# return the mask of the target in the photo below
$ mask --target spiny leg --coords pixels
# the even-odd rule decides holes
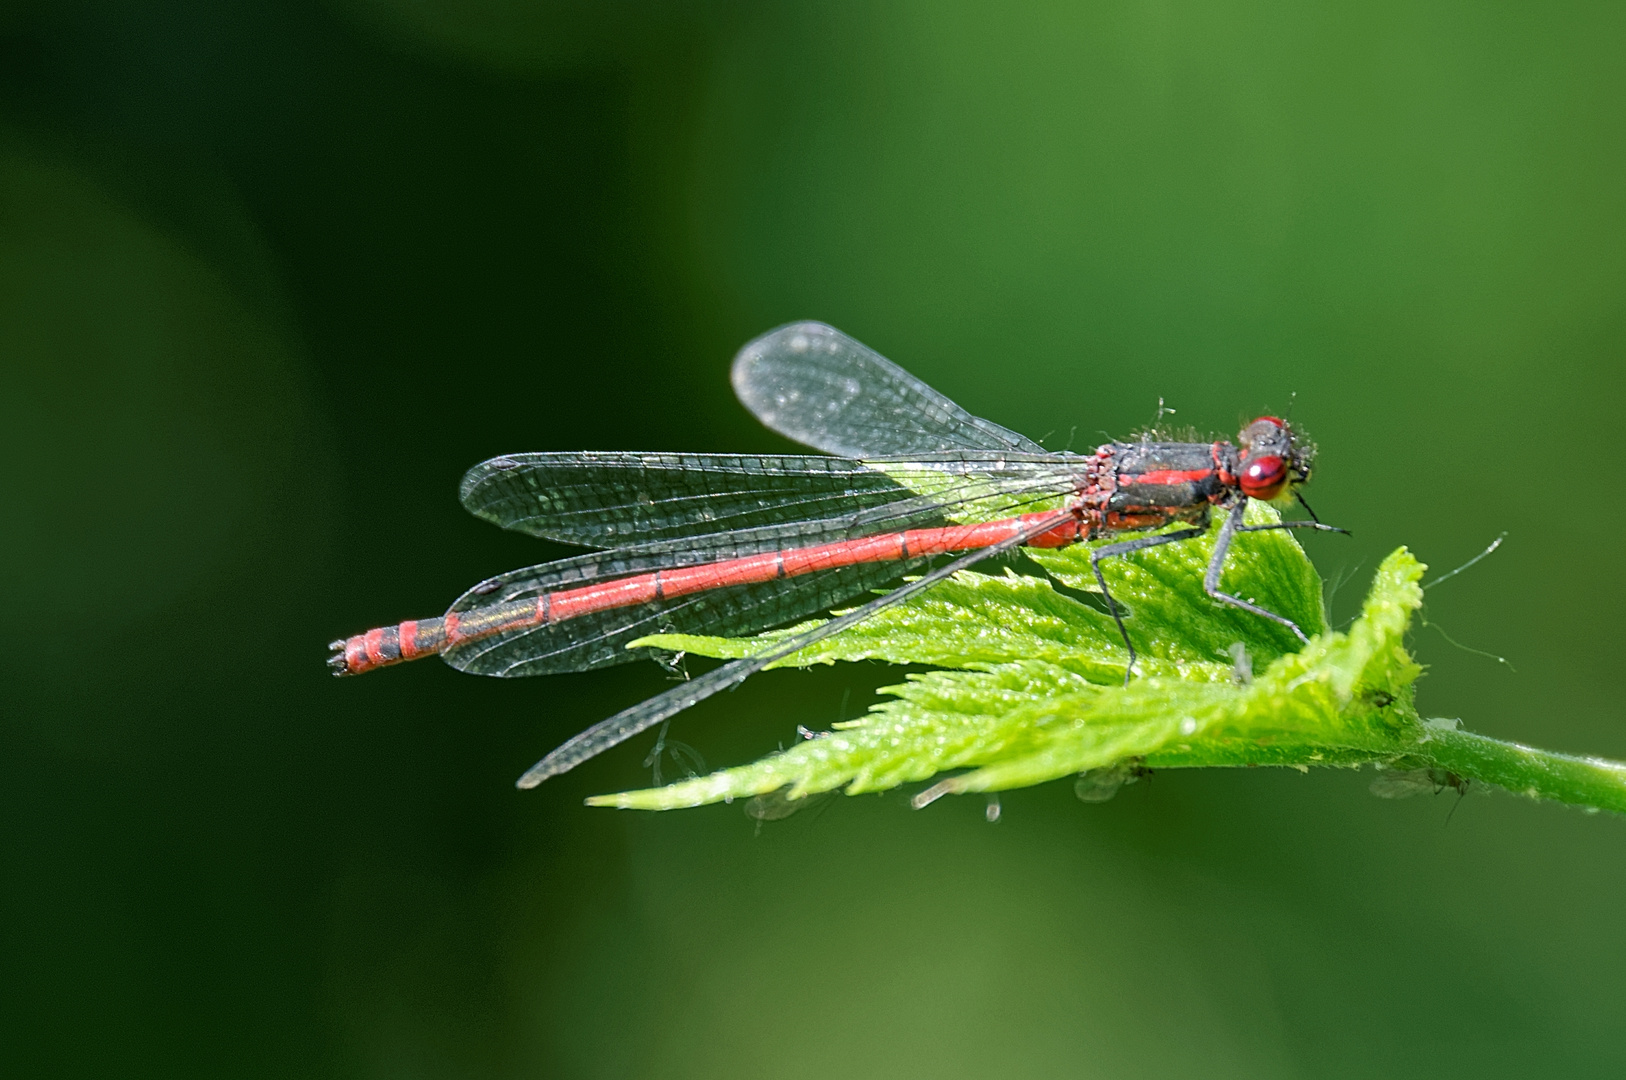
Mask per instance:
[[[1220,590],[1219,586],[1224,564],[1233,540],[1238,532],[1264,531],[1280,528],[1307,527],[1330,531],[1346,531],[1314,522],[1293,521],[1257,526],[1246,526],[1241,523],[1248,503],[1245,499],[1238,502],[1230,511],[1220,529],[1204,580],[1204,591],[1212,598],[1274,621],[1288,628],[1305,644],[1310,640],[1293,621],[1257,605]]]
[[[1306,528],[1318,531],[1334,532],[1352,536],[1350,530],[1339,527],[1324,524],[1318,521],[1293,520],[1261,525],[1243,525],[1236,529],[1237,532],[1250,532]]]
[[[1091,551],[1091,564],[1109,611],[1113,616],[1126,648],[1128,655],[1124,681],[1128,685],[1137,657],[1118,605],[1110,593],[1099,565],[1101,560],[1108,557],[1124,555],[1136,551],[1199,537],[1206,533],[1206,527],[1200,526],[1168,533],[1134,539],[1101,546]]]

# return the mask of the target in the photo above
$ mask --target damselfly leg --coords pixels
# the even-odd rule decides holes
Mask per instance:
[[[1242,525],[1248,500],[1242,499],[1230,508],[1217,538],[1204,579],[1204,590],[1211,598],[1274,621],[1288,628],[1303,642],[1310,640],[1295,622],[1248,601],[1222,591],[1219,583],[1236,534],[1301,528],[1348,534],[1348,530],[1311,520],[1288,521],[1256,525]],[[1099,546],[1091,552],[1091,565],[1109,612],[1113,617],[1124,643],[1128,657],[1125,672],[1125,686],[1129,681],[1138,658],[1118,604],[1111,594],[1100,568],[1101,560],[1171,543],[1195,539],[1208,533],[1205,525]]]
[[[1213,553],[1204,577],[1204,590],[1210,597],[1275,622],[1288,628],[1305,644],[1310,639],[1295,622],[1258,605],[1222,591],[1219,587],[1224,565],[1235,537],[1238,533],[1300,528],[1349,534],[1347,530],[1323,524],[1316,520],[1280,522],[1261,525],[1244,525],[1243,521],[1248,501],[1244,498],[1232,506],[1217,536]]]
[[[1118,604],[1111,595],[1100,567],[1101,561],[1106,558],[1125,555],[1137,551],[1200,537],[1208,531],[1204,525],[1168,533],[1122,541],[1097,547],[1091,553],[1091,566],[1109,611],[1114,619],[1127,651],[1127,659],[1124,682],[1127,687],[1137,659],[1137,656]]]

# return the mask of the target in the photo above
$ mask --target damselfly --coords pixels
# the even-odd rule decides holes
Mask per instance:
[[[628,643],[656,633],[750,634],[840,607],[887,583],[919,573],[897,588],[747,658],[734,660],[615,715],[565,742],[522,776],[518,786],[531,788],[792,654],[981,562],[1024,546],[1058,547],[1129,532],[1147,534],[1094,547],[1090,558],[1102,599],[1124,639],[1127,683],[1136,660],[1122,612],[1100,571],[1101,559],[1204,536],[1216,508],[1224,516],[1203,581],[1208,596],[1305,634],[1289,619],[1220,589],[1222,570],[1236,534],[1289,527],[1336,531],[1314,519],[1245,525],[1247,501],[1285,499],[1309,478],[1313,448],[1282,419],[1264,415],[1243,428],[1236,442],[1109,442],[1086,454],[1052,452],[1025,437],[970,414],[870,349],[824,324],[798,322],[746,344],[733,362],[732,383],[743,404],[770,429],[831,456],[584,452],[511,454],[476,465],[464,478],[460,498],[469,511],[505,528],[597,550],[488,579],[469,590],[442,616],[378,628],[331,644],[333,673],[345,676],[436,653],[462,671],[506,677],[595,669],[639,658]],[[959,557],[932,570],[933,558],[952,553]]]

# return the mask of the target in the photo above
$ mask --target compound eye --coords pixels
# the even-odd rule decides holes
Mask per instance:
[[[1274,499],[1282,490],[1288,480],[1288,471],[1284,458],[1274,455],[1266,455],[1248,461],[1244,466],[1239,484],[1246,496],[1263,501]]]

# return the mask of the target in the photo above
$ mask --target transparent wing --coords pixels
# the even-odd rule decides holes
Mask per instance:
[[[637,544],[797,520],[821,519],[882,506],[915,494],[887,474],[848,460],[811,456],[577,452],[516,454],[492,459],[470,469],[462,482],[461,501],[470,512],[510,530],[590,547]]]
[[[971,414],[861,343],[823,323],[805,322],[784,326],[748,343],[735,358],[731,378],[740,401],[770,429],[815,449],[853,459],[925,454],[954,449],[1045,454],[1044,448],[1023,436]]]
[[[883,563],[860,564],[813,572],[782,580],[716,588],[691,595],[580,615],[564,621],[496,635],[450,649],[443,654],[446,662],[465,672],[503,677],[519,677],[596,669],[647,658],[651,655],[626,648],[631,641],[656,633],[701,633],[735,637],[813,616],[923,567],[929,558]],[[622,555],[610,572],[577,559],[504,575],[504,585],[523,585],[517,593],[504,589],[503,595],[521,597],[624,577],[627,566],[638,565],[646,571],[684,563],[654,557],[633,559]],[[481,608],[468,593],[451,608],[461,614]]]
[[[607,548],[790,523],[867,514],[926,493],[989,494],[1050,482],[1064,488],[1077,465],[1065,456],[981,451],[955,451],[869,464],[822,456],[591,452],[517,454],[492,459],[474,467],[464,477],[460,499],[470,512],[505,528],[588,547]]]
[[[727,585],[697,593],[578,615],[568,619],[495,634],[453,647],[442,655],[451,666],[474,673],[510,677],[592,669],[639,659],[642,654],[626,650],[627,643],[652,633],[695,632],[726,636],[751,633],[798,620],[854,599],[869,590],[921,569],[930,559],[913,559],[840,566],[746,585]],[[821,520],[790,522],[586,554],[507,573],[478,584],[450,607],[470,624],[486,616],[502,623],[504,614],[543,594],[587,586],[669,568],[702,566],[724,560],[860,539],[898,530],[949,525],[963,505],[961,500],[916,496],[870,510]],[[1000,511],[1013,515],[1052,505],[1067,491],[1065,477],[1047,477],[1005,494]]]

